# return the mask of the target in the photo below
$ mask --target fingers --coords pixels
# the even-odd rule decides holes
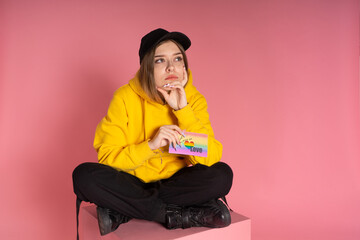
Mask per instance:
[[[176,150],[176,145],[181,145],[179,135],[184,135],[182,131],[178,126],[174,125],[165,125],[161,127],[160,127],[157,133],[154,138],[150,142],[151,148],[154,149],[165,146],[169,144],[170,145],[171,144]]]
[[[162,87],[158,87],[157,89],[164,97],[167,103],[168,102],[169,104],[169,98],[171,98],[174,102],[174,100],[177,101],[177,99],[185,94],[185,90],[184,89],[179,81],[174,81],[174,82],[166,84]]]
[[[157,88],[157,89],[164,97],[166,101],[167,101],[167,100],[169,97],[169,95],[167,91],[161,88]]]
[[[178,126],[174,125],[168,125],[160,127],[160,135],[167,140],[168,140],[169,144],[173,144],[173,147],[176,148],[175,146],[181,144],[179,137],[179,135],[183,135],[182,131],[181,130]]]
[[[164,98],[167,103],[171,107],[175,110],[179,110],[187,105],[187,102],[185,90],[181,82],[179,81],[173,81],[173,82],[166,84],[162,87],[158,87],[157,89]]]
[[[176,149],[176,146],[181,144],[178,141],[178,140],[177,136],[174,136],[170,133],[163,133],[163,136],[166,141],[167,139],[168,145],[172,145],[173,148]]]
[[[157,89],[160,90],[158,91],[162,90],[163,95],[169,91],[180,90],[182,93],[184,90],[183,84],[179,81],[173,81],[173,82],[166,84],[162,87]]]
[[[166,125],[164,126],[168,126],[174,130],[179,134],[185,137],[185,136],[182,129],[176,125]]]
[[[170,83],[168,83],[163,86],[162,85],[162,89],[172,90],[172,88],[177,87],[182,87],[182,85],[180,81],[173,81]]]

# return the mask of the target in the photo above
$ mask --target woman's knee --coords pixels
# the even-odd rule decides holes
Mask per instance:
[[[73,181],[74,185],[82,185],[87,182],[91,179],[90,176],[89,171],[94,163],[82,163],[75,168],[72,174]]]
[[[74,170],[72,176],[74,185],[81,186],[88,186],[94,182],[95,181],[96,183],[98,176],[96,175],[101,175],[102,172],[107,171],[109,167],[102,164],[97,163],[93,162],[88,162],[78,165]]]
[[[214,178],[215,183],[214,184],[218,187],[218,191],[220,192],[222,196],[224,196],[228,194],[232,186],[233,178],[233,172],[229,165],[223,162],[218,162],[211,166],[212,170],[213,168],[216,176],[216,178]]]
[[[233,172],[230,166],[227,164],[223,162],[218,162],[211,166],[213,167],[217,169],[218,169],[218,171],[222,172],[222,174],[232,181],[233,177]]]

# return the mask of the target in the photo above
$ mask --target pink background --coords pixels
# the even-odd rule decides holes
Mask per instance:
[[[235,173],[234,186],[227,199],[234,210],[251,218],[253,239],[360,239],[360,161],[359,74],[359,3],[355,0],[286,0],[153,1],[91,1],[1,0],[0,5],[0,149],[1,156],[0,239],[51,239],[56,240],[75,239],[75,196],[72,191],[71,173],[75,166],[85,161],[97,161],[92,142],[96,125],[105,114],[113,92],[131,78],[139,67],[137,52],[141,36],[157,27],[185,32],[193,42],[188,54],[197,87],[207,98],[215,134],[224,146],[223,160],[231,165]]]

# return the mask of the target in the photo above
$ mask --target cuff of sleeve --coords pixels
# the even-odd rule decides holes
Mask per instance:
[[[173,112],[174,114],[177,118],[179,123],[179,127],[182,128],[186,129],[197,122],[197,119],[192,109],[189,104],[188,105],[181,109],[176,111],[174,109]]]
[[[136,149],[134,153],[136,154],[136,159],[145,159],[145,160],[150,158],[156,155],[153,150],[151,150],[148,144],[148,141],[150,140],[147,140],[141,143],[136,145]]]

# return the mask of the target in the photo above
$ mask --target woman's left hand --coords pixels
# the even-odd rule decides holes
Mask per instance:
[[[182,81],[174,81],[169,84],[167,84],[160,88],[159,86],[157,89],[163,96],[168,105],[175,110],[179,110],[187,106],[187,102],[186,95],[184,88],[184,86],[187,82],[187,73],[184,67],[184,76]]]

